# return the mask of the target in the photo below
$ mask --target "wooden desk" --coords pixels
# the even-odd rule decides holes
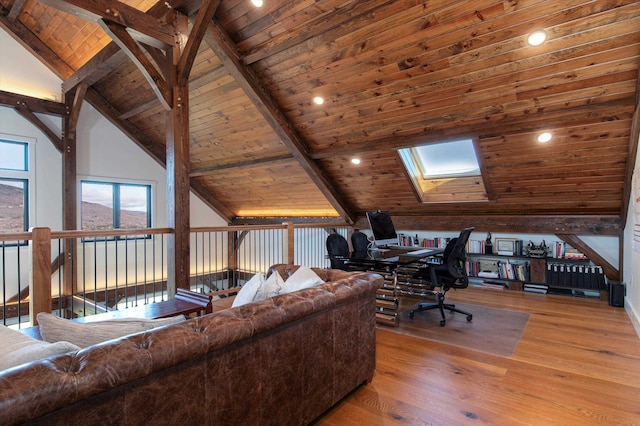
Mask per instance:
[[[420,261],[423,259],[442,254],[445,250],[442,248],[422,248],[418,250],[406,249],[397,249],[374,250],[368,251],[368,258],[362,259],[349,259],[347,262],[351,269],[357,270],[359,266],[365,267],[365,271],[367,266],[390,266],[394,267],[398,265],[405,265]]]
[[[394,249],[384,250],[375,250],[369,251],[367,259],[351,259],[346,262],[347,270],[356,271],[369,271],[376,272],[382,275],[384,279],[383,287],[376,292],[376,319],[378,323],[387,325],[398,326],[398,310],[399,304],[397,286],[397,270],[406,269],[409,265],[424,264],[424,259],[439,255],[445,251],[441,248],[430,248],[426,251],[414,255],[415,251],[422,251],[422,248],[418,250],[404,249]]]

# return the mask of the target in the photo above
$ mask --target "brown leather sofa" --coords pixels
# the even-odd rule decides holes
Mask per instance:
[[[326,282],[318,286],[198,317],[181,323],[126,337],[0,372],[0,424],[92,425],[99,424],[135,425],[150,424],[235,425],[303,425],[311,422],[357,387],[371,380],[375,369],[375,292],[382,284],[382,277],[376,274],[315,269]],[[284,279],[297,267],[289,265],[276,265]]]

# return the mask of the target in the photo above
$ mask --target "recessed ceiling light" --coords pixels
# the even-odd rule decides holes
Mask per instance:
[[[361,163],[361,160],[358,158],[354,158],[350,161],[354,164],[357,165]]]
[[[261,0],[251,0],[251,2],[254,6],[258,7],[262,7],[263,5],[263,1]]]
[[[322,97],[318,96],[317,96],[313,98],[314,103],[318,105],[322,105],[324,103],[324,99]]]
[[[537,136],[537,138],[538,142],[543,143],[549,142],[552,138],[552,134],[549,132],[544,132]]]
[[[546,40],[547,36],[546,32],[541,30],[537,31],[533,31],[527,38],[527,41],[530,46],[538,46],[542,44]]]

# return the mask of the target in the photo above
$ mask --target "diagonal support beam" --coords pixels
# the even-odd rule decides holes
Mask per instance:
[[[228,71],[241,87],[295,158],[315,184],[344,220],[349,223],[353,223],[357,219],[349,209],[343,197],[336,191],[335,187],[323,173],[319,166],[310,158],[306,145],[274,100],[259,83],[259,80],[251,68],[243,66],[240,62],[236,46],[231,41],[222,28],[215,22],[211,22],[208,27],[208,31],[205,37],[205,41],[218,57]]]
[[[196,17],[185,47],[182,53],[177,67],[178,73],[177,77],[178,85],[183,85],[187,82],[196,56],[200,45],[214,14],[220,3],[220,0],[205,0],[203,7],[200,8]]]
[[[45,134],[48,138],[53,144],[59,152],[62,152],[63,146],[62,138],[59,136],[52,130],[30,110],[24,106],[19,106],[15,108],[16,112],[22,116],[28,121]]]
[[[167,83],[164,77],[153,64],[147,56],[142,48],[130,35],[123,26],[107,21],[101,21],[100,24],[113,40],[129,57],[136,65],[150,85],[156,95],[166,109],[170,110],[172,105],[171,96],[171,92]]]
[[[114,70],[128,59],[127,55],[114,41],[107,45],[82,66],[74,72],[72,76],[63,81],[62,86],[63,93],[67,93],[76,86],[84,81],[90,86]],[[167,2],[158,2],[147,11],[147,14],[157,19],[163,19],[171,9]],[[180,4],[181,7],[191,6],[192,7],[199,7],[199,2],[193,2],[190,0],[186,0],[188,5]],[[150,49],[148,53],[152,53]]]
[[[620,281],[620,270],[611,264],[594,250],[579,237],[573,234],[556,234],[559,238],[573,247],[579,250],[587,256],[592,261],[603,268],[606,276],[611,280]]]

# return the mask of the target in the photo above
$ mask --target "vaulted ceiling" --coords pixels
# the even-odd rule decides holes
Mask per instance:
[[[197,46],[188,78],[188,169],[191,188],[231,224],[254,218],[338,217],[362,226],[365,211],[383,209],[398,218],[399,226],[433,229],[473,225],[536,232],[619,234],[625,221],[638,138],[638,72],[640,61],[640,1],[546,0],[412,0],[266,0],[259,9],[248,0],[128,0],[121,2],[110,0],[0,0],[0,24],[63,80],[62,89],[67,95],[83,85],[86,99],[164,166],[167,160],[167,116],[174,82],[164,81],[171,43]],[[400,159],[397,149],[459,138],[473,138],[478,154],[487,202],[460,202],[478,183],[437,182],[433,190],[452,197],[439,203],[422,203]],[[546,44],[528,47],[527,35],[540,28],[549,35]],[[543,130],[554,134],[551,142],[542,145],[534,139]],[[312,102],[315,95],[325,98],[321,106]]]

